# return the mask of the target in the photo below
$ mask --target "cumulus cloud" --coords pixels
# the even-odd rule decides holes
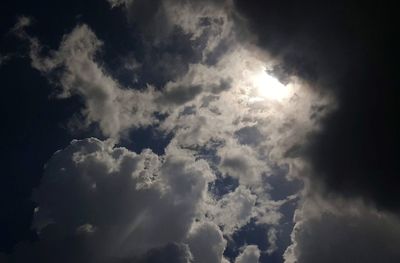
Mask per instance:
[[[101,141],[93,138],[73,142],[67,148],[56,153],[46,166],[46,170],[40,187],[35,194],[35,198],[39,205],[35,217],[35,224],[39,230],[42,243],[52,241],[56,244],[67,243],[64,253],[71,249],[70,239],[85,243],[84,251],[91,260],[102,257],[111,258],[126,258],[141,255],[151,250],[172,244],[185,242],[195,218],[199,218],[202,202],[206,198],[207,184],[213,179],[213,175],[205,161],[198,161],[176,149],[169,149],[165,156],[158,156],[149,150],[137,154],[126,149],[114,147],[111,141]],[[197,235],[203,235],[199,229]],[[223,249],[218,253],[222,254]]]
[[[260,252],[259,248],[255,245],[247,245],[240,254],[235,260],[235,263],[258,263],[259,261],[260,256]]]
[[[285,262],[311,262],[323,260],[325,262],[374,262],[378,261],[391,262],[397,262],[400,258],[400,254],[397,248],[397,245],[400,239],[400,223],[399,218],[395,215],[381,211],[367,205],[361,201],[353,200],[352,201],[335,198],[324,199],[317,196],[316,197],[307,199],[296,213],[296,224],[292,236],[293,243],[285,252]]]
[[[218,155],[221,159],[220,170],[225,174],[239,179],[240,183],[246,185],[252,185],[259,183],[261,179],[262,174],[268,172],[269,168],[264,161],[258,160],[257,155],[252,148],[246,146],[238,145],[234,145],[228,144],[224,147],[219,149]]]
[[[257,196],[251,193],[251,191],[242,186],[238,186],[234,191],[227,194],[222,197],[212,209],[211,213],[213,217],[213,222],[222,227],[224,233],[229,235],[233,233],[249,222],[251,218],[255,216],[254,208],[257,198]]]
[[[189,234],[188,240],[189,246],[191,249],[193,257],[195,263],[222,263],[224,259],[223,254],[227,243],[218,227],[212,223],[203,223],[199,224],[194,224]]]

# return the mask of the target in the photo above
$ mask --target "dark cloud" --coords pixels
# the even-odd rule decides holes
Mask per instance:
[[[5,263],[13,262],[20,263],[29,263],[27,262],[37,263],[41,262],[46,263],[58,262],[65,263],[71,262],[84,263],[187,263],[191,262],[191,255],[187,245],[184,245],[176,243],[171,243],[164,246],[152,249],[148,251],[143,255],[135,257],[105,257],[95,249],[87,244],[93,244],[95,241],[93,237],[76,236],[74,237],[68,237],[63,240],[58,239],[38,242],[31,244],[25,243],[19,244],[16,248],[17,253],[8,256],[0,257],[0,262]]]
[[[232,80],[230,79],[224,79],[226,80],[221,80],[219,84],[217,85],[212,85],[210,88],[211,92],[215,94],[221,93],[221,92],[229,90],[231,88],[231,84]]]
[[[167,85],[162,96],[158,101],[165,104],[169,104],[182,105],[194,99],[206,89],[203,85],[185,85],[187,86],[180,85],[176,85],[169,83],[172,85]],[[207,87],[210,91],[210,92],[214,94],[218,94],[231,88],[231,82],[228,78],[228,80],[222,80],[217,84],[212,84]]]
[[[294,236],[294,240],[293,251],[288,250],[286,254],[286,258],[288,262],[292,262],[291,251],[295,256],[298,263],[319,262],[363,262],[367,263],[371,262],[399,262],[400,258],[400,252],[397,247],[400,239],[399,219],[393,215],[385,214],[357,205],[346,203],[346,207],[341,207],[339,211],[325,211],[316,216],[310,211],[300,216],[303,220],[296,228]],[[314,204],[307,209],[319,209]]]
[[[322,131],[311,137],[311,142],[307,149],[307,155],[314,170],[314,177],[325,185],[326,189],[347,196],[361,196],[376,203],[379,207],[398,211],[400,202],[397,186],[399,174],[397,166],[398,160],[399,132],[397,115],[398,111],[398,96],[396,90],[398,85],[397,62],[394,25],[395,19],[392,7],[385,1],[377,3],[362,3],[351,1],[336,1],[328,3],[319,1],[270,1],[263,3],[256,1],[237,1],[238,10],[248,19],[250,29],[256,34],[259,44],[273,55],[282,59],[282,64],[273,70],[278,77],[284,81],[287,75],[297,75],[308,80],[315,87],[322,91],[334,92],[337,98],[338,106],[337,110],[324,120]]]
[[[175,104],[180,105],[192,100],[198,95],[202,92],[202,88],[199,84],[194,86],[186,87],[176,86],[178,87],[172,87],[166,91],[165,95],[164,96],[161,100],[162,102]]]
[[[136,263],[134,262],[143,263],[187,263],[191,262],[191,255],[188,246],[174,243],[172,243],[160,248],[155,249],[148,251],[144,257],[138,260],[125,261],[127,263]],[[120,262],[123,263],[125,262]]]

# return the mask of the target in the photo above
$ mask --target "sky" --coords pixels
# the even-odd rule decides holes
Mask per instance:
[[[169,0],[5,1],[0,12],[0,68],[2,127],[0,191],[0,263],[42,262],[47,263],[237,263],[400,262],[400,200],[397,162],[400,130],[398,123],[398,47],[396,39],[396,9],[384,0],[377,3],[343,1]]]

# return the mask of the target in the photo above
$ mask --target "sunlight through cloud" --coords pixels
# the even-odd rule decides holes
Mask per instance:
[[[266,73],[265,69],[256,73],[252,78],[252,83],[256,89],[257,98],[260,100],[268,99],[271,100],[281,101],[291,96],[291,89],[289,85],[284,85],[277,79],[270,75]]]

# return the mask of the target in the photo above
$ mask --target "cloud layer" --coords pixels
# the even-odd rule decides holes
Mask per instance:
[[[133,32],[129,37],[140,43],[141,50],[120,54],[124,58],[122,67],[132,78],[131,82],[118,77],[106,62],[107,40],[102,40],[88,24],[80,23],[63,36],[56,48],[48,48],[45,41],[28,32],[32,19],[23,15],[11,30],[18,38],[28,43],[30,65],[54,86],[52,99],[67,99],[78,97],[82,102],[82,106],[68,125],[73,135],[77,128],[97,136],[93,129],[98,130],[101,138],[90,138],[75,140],[55,153],[46,165],[43,178],[33,197],[38,205],[35,210],[33,226],[39,234],[39,242],[20,244],[9,258],[15,262],[134,262],[253,263],[275,259],[287,262],[374,262],[378,261],[397,262],[400,256],[395,247],[400,237],[395,198],[388,200],[381,194],[384,189],[394,194],[394,188],[372,186],[379,173],[370,172],[367,165],[361,167],[351,155],[358,155],[365,138],[351,143],[361,147],[347,152],[341,147],[349,142],[350,123],[357,114],[345,120],[347,126],[339,125],[344,112],[349,113],[348,97],[343,99],[338,75],[328,75],[335,61],[323,62],[322,55],[299,36],[300,54],[287,36],[294,31],[286,24],[275,24],[266,17],[269,27],[260,26],[259,14],[253,5],[238,2],[210,0],[201,2],[173,0],[161,1],[109,1],[110,8],[120,8]],[[130,144],[143,138],[134,136],[139,129],[148,129],[160,135],[166,146],[162,154],[146,148],[137,152],[130,150]],[[264,240],[250,243],[235,240],[236,235],[247,228],[261,229]],[[291,246],[279,248],[283,232],[292,222]],[[346,139],[338,143],[332,138],[338,134]],[[290,192],[290,184],[304,185]],[[371,175],[359,185],[363,174]],[[226,254],[228,245],[233,254]],[[290,217],[295,208],[295,218]],[[355,105],[366,106],[359,101]]]
[[[277,61],[251,43],[239,38],[235,26],[233,3],[213,2],[199,4],[176,1],[150,6],[140,1],[124,4],[128,17],[134,17],[130,22],[142,29],[162,25],[166,27],[163,33],[151,30],[146,38],[148,48],[156,50],[168,43],[186,42],[190,59],[168,65],[172,72],[162,76],[167,80],[139,87],[124,86],[102,66],[100,53],[104,44],[86,24],[78,25],[69,33],[64,35],[57,50],[44,51],[41,41],[25,32],[31,20],[22,16],[13,30],[18,36],[30,44],[29,52],[32,66],[46,77],[55,87],[55,98],[63,99],[73,96],[81,97],[85,105],[80,113],[84,121],[77,125],[82,129],[96,124],[103,136],[110,139],[104,141],[93,138],[72,142],[70,146],[56,153],[47,165],[45,175],[35,197],[38,204],[35,223],[41,238],[38,246],[46,247],[49,239],[56,244],[67,242],[58,253],[43,255],[48,261],[61,260],[64,254],[73,255],[75,261],[95,261],[100,258],[124,260],[131,258],[138,260],[171,250],[178,259],[190,262],[219,262],[228,260],[223,255],[229,237],[245,226],[252,223],[261,226],[274,226],[269,231],[263,230],[270,246],[265,252],[270,254],[277,250],[276,232],[283,217],[279,207],[293,200],[293,196],[283,195],[283,199],[274,200],[269,193],[274,187],[268,178],[284,170],[283,181],[293,180],[302,165],[295,156],[287,155],[304,142],[309,132],[318,129],[318,119],[325,113],[314,110],[331,103],[332,98],[314,93],[307,83],[293,76],[286,87],[289,91],[287,97],[278,100],[274,97],[265,97],[261,89],[279,89],[263,81]],[[114,145],[128,136],[131,130],[151,126],[162,134],[171,134],[172,138],[163,155],[158,155],[149,150],[137,153]],[[260,257],[260,249],[250,244],[238,253],[237,262],[257,262]],[[170,57],[174,61],[182,56],[182,51],[164,50],[160,59],[150,58],[155,63],[164,63],[163,58]],[[127,68],[140,75],[149,58],[132,59],[133,67]],[[151,23],[146,18],[131,16],[137,6],[144,8],[155,18]],[[224,194],[218,185],[230,178],[238,183],[236,187]],[[86,243],[81,252],[70,252],[75,249],[69,241]],[[148,71],[150,75],[158,73],[158,66]]]

